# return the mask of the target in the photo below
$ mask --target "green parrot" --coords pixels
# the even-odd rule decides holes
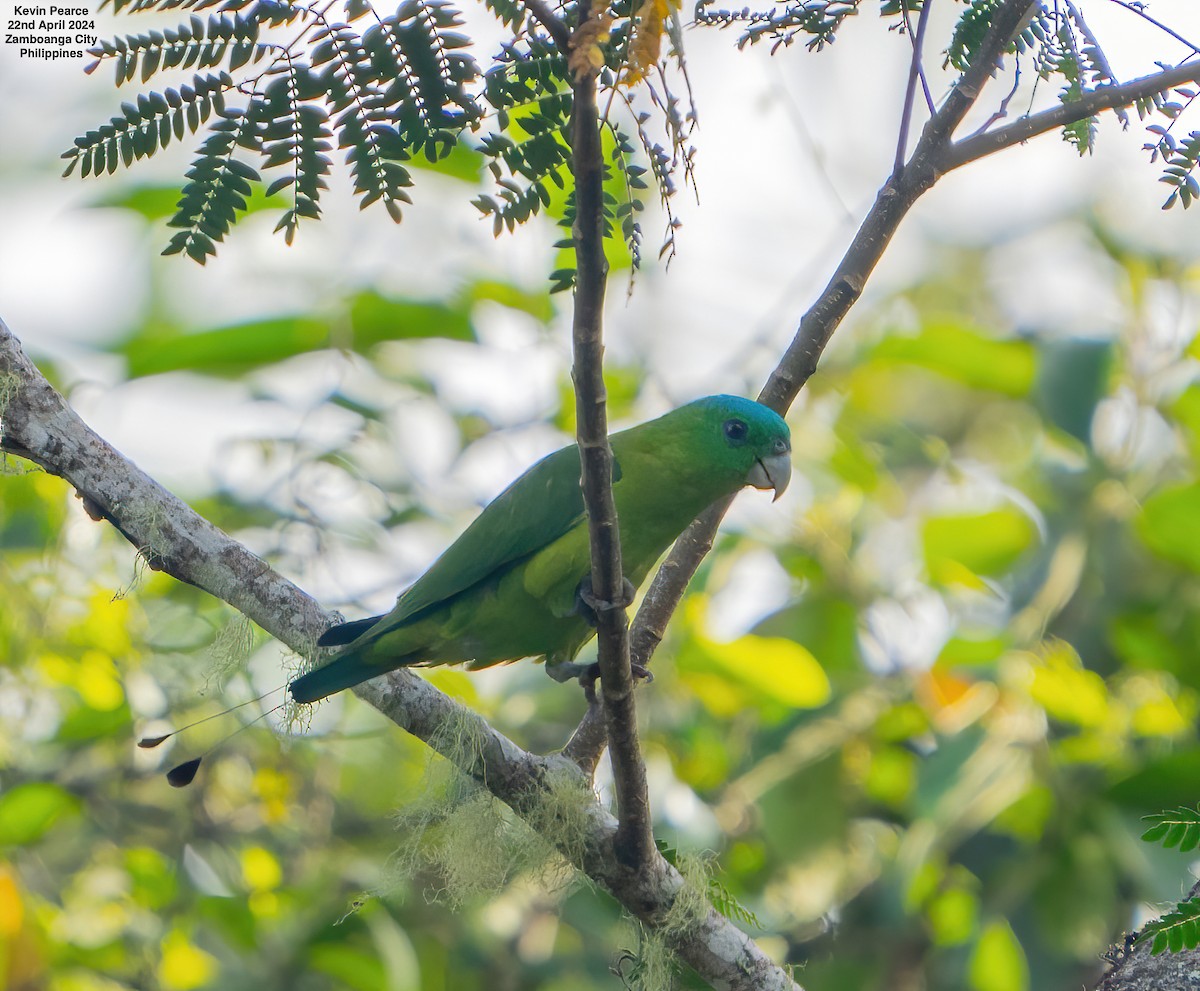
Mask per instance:
[[[499,495],[411,587],[400,595],[392,612],[330,628],[317,644],[342,647],[326,665],[293,680],[288,687],[293,700],[307,704],[399,667],[465,663],[473,670],[526,657],[544,657],[549,673],[564,681],[580,672],[573,659],[595,632],[591,606],[589,537],[581,487],[579,449],[573,444],[537,462]],[[747,485],[783,493],[791,474],[789,429],[781,417],[765,406],[742,398],[720,395],[697,400],[649,422],[612,435],[614,497],[618,513],[624,577],[636,587],[688,524],[713,502]]]

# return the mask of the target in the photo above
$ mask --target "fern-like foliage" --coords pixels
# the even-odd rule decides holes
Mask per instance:
[[[1150,816],[1145,817],[1148,822],[1152,823],[1141,836],[1143,841],[1157,843],[1169,848],[1177,848],[1182,852],[1188,852],[1200,846],[1200,811],[1184,807],[1180,807]]]
[[[1152,953],[1156,955],[1166,950],[1178,952],[1184,949],[1193,949],[1200,944],[1200,899],[1193,898],[1178,903],[1174,909],[1148,924],[1137,936],[1136,943],[1143,945],[1149,941]],[[1200,809],[1177,807],[1144,818],[1151,824],[1142,834],[1142,841],[1157,843],[1167,848],[1175,848],[1182,852],[1190,852],[1200,846]]]
[[[1160,181],[1173,188],[1162,208],[1167,210],[1180,203],[1186,210],[1200,195],[1200,187],[1195,176],[1200,159],[1200,131],[1192,130],[1182,137],[1176,137],[1173,132],[1176,123],[1197,98],[1197,91],[1186,87],[1179,87],[1172,92],[1156,94],[1154,98],[1137,105],[1139,116],[1143,119],[1153,113],[1168,118],[1169,124],[1151,123],[1146,128],[1154,137],[1142,147],[1150,153],[1151,162],[1163,160],[1164,168]]]
[[[991,20],[1000,6],[1002,0],[967,0],[964,11],[957,22],[949,45],[946,51],[946,62],[960,71],[965,71],[973,61],[991,24]]]
[[[209,120],[215,109],[219,115],[224,113],[224,95],[234,84],[228,73],[195,75],[191,84],[157,93],[139,95],[135,103],[122,103],[121,115],[76,139],[73,148],[62,156],[69,160],[64,175],[70,175],[78,166],[83,177],[115,172],[119,166],[129,166],[134,160],[148,157],[160,148],[165,148],[174,139],[181,139],[187,133],[194,133]]]
[[[1059,98],[1065,105],[1081,100],[1090,92],[1119,83],[1097,36],[1090,29],[1079,7],[1071,0],[1064,0],[1063,4],[1047,5],[1036,11],[1011,47],[1017,59],[1030,58],[1040,80],[1060,80]],[[1154,116],[1167,120],[1167,124],[1151,123],[1146,126],[1154,138],[1144,145],[1154,162],[1161,158],[1165,166],[1160,180],[1173,188],[1164,205],[1164,210],[1180,203],[1187,208],[1200,192],[1194,175],[1200,155],[1200,135],[1194,131],[1179,139],[1173,133],[1176,124],[1196,99],[1196,92],[1184,86],[1159,93],[1134,105],[1141,121]],[[1063,128],[1063,138],[1083,155],[1094,149],[1098,121],[1094,114],[1074,121]],[[1130,115],[1120,107],[1113,112],[1125,128],[1130,124]],[[973,0],[973,7],[982,12],[996,0]],[[961,54],[961,65],[968,64],[970,45],[966,42]],[[953,45],[948,59],[956,64],[957,51]],[[974,39],[974,27],[966,34]]]
[[[124,36],[96,45],[90,72],[107,62],[113,66],[118,87],[139,77],[144,84],[171,70],[201,70],[187,84],[142,94],[121,106],[121,114],[77,139],[65,154],[67,174],[94,175],[127,166],[190,134],[205,131],[170,225],[178,229],[165,250],[203,262],[232,228],[255,184],[267,182],[271,195],[287,191],[290,201],[277,226],[290,242],[302,220],[318,217],[335,147],[343,153],[362,207],[380,202],[397,222],[413,179],[402,163],[419,154],[433,163],[447,156],[463,135],[477,129],[484,114],[472,85],[481,75],[460,27],[460,13],[446,0],[405,0],[390,14],[378,16],[365,0],[346,0],[339,17],[330,6],[272,0],[110,0],[114,10],[135,13],[180,8],[199,11],[220,3],[220,12],[202,17],[196,12],[176,28]],[[373,14],[365,32],[353,24]]]
[[[1200,943],[1200,898],[1179,902],[1175,909],[1150,923],[1138,935],[1137,942],[1144,945],[1148,941],[1151,945],[1151,953],[1157,955],[1168,949],[1173,953],[1188,949],[1195,949]]]
[[[102,0],[120,13],[185,10],[188,18],[174,28],[125,35],[96,45],[88,72],[110,64],[117,85],[158,83],[167,73],[188,73],[179,83],[141,93],[64,153],[65,173],[91,177],[133,164],[190,135],[201,139],[170,224],[176,231],[165,250],[204,262],[231,231],[256,184],[289,201],[276,226],[290,243],[303,221],[318,218],[328,180],[340,152],[362,208],[378,203],[399,223],[414,182],[413,159],[437,163],[464,142],[480,153],[493,188],[474,199],[500,235],[550,207],[570,225],[572,74],[568,55],[530,21],[521,0],[485,0],[485,5],[513,35],[482,72],[451,0],[404,0],[391,12],[376,10],[370,0],[337,0],[316,5],[308,0]],[[605,219],[611,236],[622,239],[636,267],[641,257],[641,216],[649,175],[666,205],[676,191],[675,171],[690,175],[693,149],[687,144],[695,116],[667,85],[665,63],[681,64],[672,0],[615,0],[595,20],[593,44],[603,64],[601,82],[608,89],[609,185]],[[567,264],[554,277],[557,288],[572,286],[573,267]],[[668,247],[673,252],[676,218],[668,207]],[[570,3],[558,12],[568,24],[577,14]],[[674,46],[669,55],[660,54],[664,37]],[[655,119],[663,136],[651,136]]]
[[[561,210],[560,225],[569,231],[575,218],[570,173],[571,67],[568,57],[541,35],[527,34],[504,46],[485,76],[483,96],[499,127],[480,142],[495,189],[476,197],[473,204],[492,221],[495,233],[512,229],[552,205]],[[690,177],[693,152],[688,142],[694,122],[690,101],[674,95],[661,66],[652,82],[643,64],[634,73],[629,69],[642,18],[639,0],[614,0],[602,20],[606,28],[595,37],[595,52],[602,62],[600,82],[610,95],[605,121],[609,154],[603,167],[607,193],[603,207],[606,236],[623,241],[636,270],[642,259],[641,216],[645,209],[646,176],[650,174],[669,219],[662,253],[672,254],[677,221],[670,204],[677,190],[676,171]],[[552,291],[567,290],[574,286],[574,265],[568,262],[551,274]],[[641,108],[631,90],[633,83],[645,83],[639,89],[648,95],[651,110]],[[658,120],[665,134],[660,138],[651,134],[650,121]],[[570,254],[572,240],[566,237],[556,246]],[[682,60],[677,45],[672,54],[674,61]],[[619,119],[613,108],[625,110]]]
[[[181,229],[172,238],[164,254],[183,253],[202,263],[215,252],[214,241],[221,241],[229,231],[238,213],[245,210],[252,183],[262,181],[259,172],[233,155],[236,147],[252,131],[253,119],[243,114],[228,114],[216,121],[201,147],[199,155],[187,175],[187,181],[170,226]]]
[[[722,915],[731,920],[747,926],[761,929],[762,925],[756,914],[747,908],[715,877],[709,877],[707,895],[714,908]]]
[[[694,19],[700,24],[725,28],[737,25],[744,28],[737,44],[741,47],[770,40],[772,52],[791,45],[802,36],[807,36],[806,47],[810,50],[819,51],[836,39],[836,33],[846,18],[858,13],[863,0],[799,0],[756,10],[745,8],[736,11],[714,7],[714,0],[697,0]],[[919,4],[912,4],[912,9],[919,9]]]
[[[484,97],[495,112],[500,129],[484,139],[481,147],[496,185],[496,195],[482,195],[474,201],[479,211],[492,218],[496,233],[512,229],[551,203],[550,185],[566,189],[570,158],[569,132],[571,109],[571,89],[566,55],[558,51],[547,38],[530,36],[505,46],[485,78]]]

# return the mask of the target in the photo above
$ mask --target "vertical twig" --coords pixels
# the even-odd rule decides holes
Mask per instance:
[[[912,56],[900,126],[893,174],[898,176],[904,165],[915,102],[915,96],[918,80],[923,85],[927,103],[932,107],[932,98],[924,78],[922,63],[923,46],[931,0],[924,0],[919,13],[916,33],[912,36]],[[907,24],[907,7],[905,7],[905,20]]]
[[[604,252],[603,163],[596,71],[585,58],[579,58],[574,80],[571,137],[575,198],[574,242],[577,268],[572,337],[574,358],[572,373],[576,393],[577,437],[580,451],[583,493],[588,516],[591,560],[591,590],[600,607],[596,609],[601,696],[618,808],[616,854],[623,863],[635,869],[649,865],[655,855],[645,771],[638,738],[634,692],[629,653],[629,633],[617,515],[612,489],[612,455],[608,439],[603,363],[602,319],[608,266]],[[594,14],[586,7],[573,38],[587,45],[587,19]]]

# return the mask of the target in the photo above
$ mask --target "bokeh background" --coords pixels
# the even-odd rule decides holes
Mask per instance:
[[[715,895],[811,990],[919,988],[1000,991],[1077,987],[1095,977],[1107,946],[1190,886],[1189,857],[1140,843],[1141,816],[1200,799],[1196,718],[1200,700],[1200,404],[1195,217],[1159,209],[1168,192],[1142,150],[1144,132],[1103,121],[1098,154],[1082,158],[1052,135],[949,175],[915,209],[791,415],[797,476],[783,500],[741,496],[658,657],[655,683],[639,696],[658,836],[674,851],[708,863]],[[159,771],[228,731],[206,724],[169,755],[134,750],[136,736],[205,715],[279,685],[296,661],[214,599],[144,568],[116,533],[89,520],[65,484],[9,457],[0,484],[0,971],[9,989],[604,989],[640,979],[641,936],[607,897],[551,868],[472,862],[469,879],[440,869],[459,813],[414,838],[429,799],[460,794],[451,772],[352,696],[321,704],[306,727],[259,724],[222,748],[190,791],[168,789]],[[267,208],[246,219],[207,267],[159,256],[188,147],[103,180],[59,179],[59,153],[128,97],[73,65],[23,62],[1,47],[0,314],[89,423],[147,471],[325,603],[355,615],[382,611],[493,494],[572,432],[567,299],[547,294],[558,231],[548,219],[497,240],[469,201],[483,186],[470,155],[422,181],[401,226],[341,195],[286,248]],[[688,30],[687,57],[698,113],[698,195],[679,193],[679,250],[669,265],[614,272],[606,329],[612,420],[630,424],[703,393],[757,391],[891,167],[909,48],[870,11],[825,51],[737,49],[735,31]],[[446,669],[428,675],[532,750],[559,748],[585,708],[580,694],[524,664],[469,675]],[[1080,3],[1121,79],[1189,53],[1117,3]],[[935,95],[950,82],[939,63],[956,5],[932,12],[928,66]],[[1188,0],[1158,0],[1153,13],[1186,37],[1200,38],[1200,14]],[[521,826],[499,821],[506,851],[521,846]],[[353,328],[371,327],[379,343],[351,351]],[[1025,88],[1012,113],[1054,97]],[[107,16],[107,33],[142,28]],[[473,16],[486,55],[492,28]]]

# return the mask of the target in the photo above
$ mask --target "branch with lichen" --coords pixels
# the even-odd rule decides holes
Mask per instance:
[[[738,991],[797,991],[798,986],[741,930],[706,904],[689,913],[689,924],[680,927],[677,902],[686,885],[682,875],[664,862],[655,871],[631,871],[617,856],[617,822],[592,795],[587,779],[570,760],[557,755],[543,757],[524,750],[477,715],[408,670],[400,669],[355,687],[354,692],[397,725],[431,745],[537,829],[561,802],[563,777],[578,780],[579,807],[573,820],[584,825],[582,835],[560,838],[559,851],[665,943],[670,950],[711,985]],[[4,404],[0,412],[0,451],[30,460],[74,487],[92,517],[110,522],[135,547],[145,549],[152,566],[224,600],[297,653],[311,654],[316,638],[336,617],[263,561],[158,484],[89,428],[39,372],[6,325],[0,320],[0,383],[4,384]]]

